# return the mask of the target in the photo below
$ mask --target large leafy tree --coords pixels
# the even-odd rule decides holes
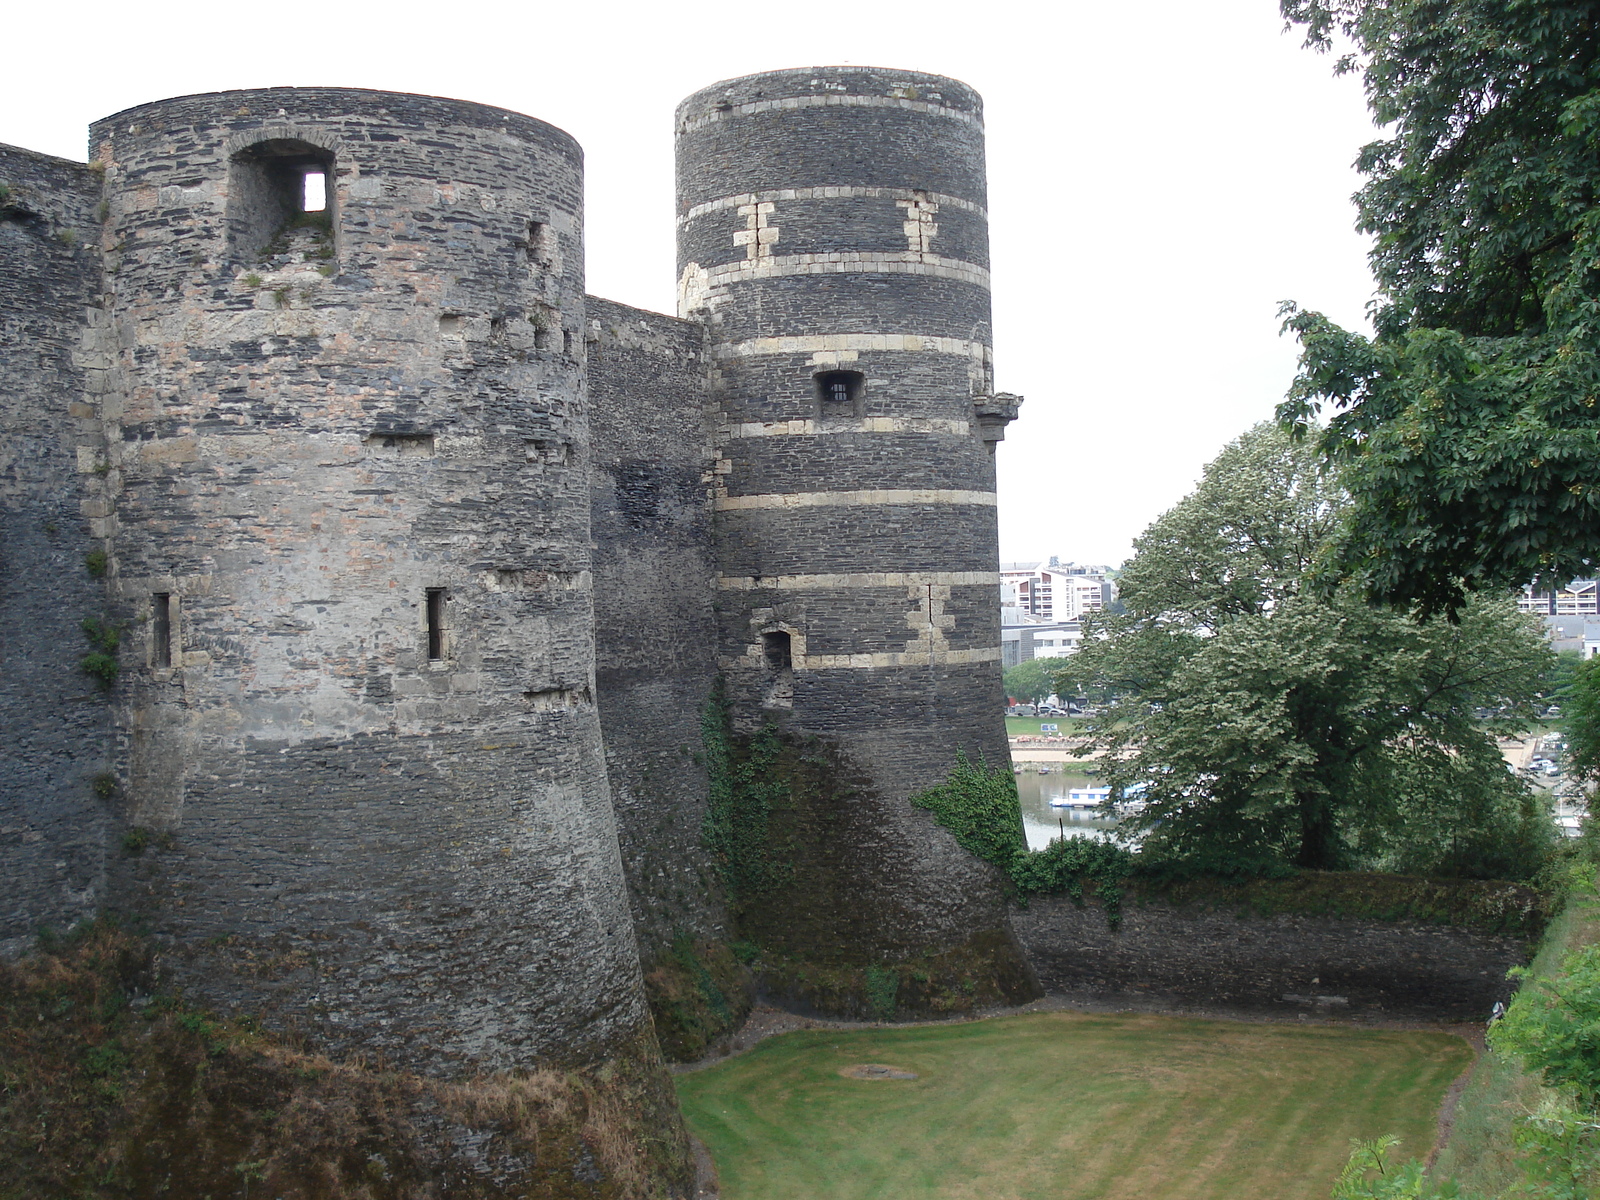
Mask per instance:
[[[1563,708],[1563,723],[1568,739],[1568,765],[1573,776],[1591,783],[1600,782],[1600,658],[1591,658],[1578,664],[1570,681],[1559,698]]]
[[[1006,669],[1004,673],[1004,685],[1007,695],[1025,703],[1033,703],[1043,700],[1056,691],[1060,661],[1056,659],[1035,658]]]
[[[1396,610],[1369,606],[1353,586],[1330,591],[1309,582],[1320,552],[1350,504],[1310,450],[1273,426],[1260,426],[1226,448],[1191,494],[1147,529],[1120,581],[1126,613],[1097,618],[1079,653],[1063,664],[1069,680],[1109,689],[1121,698],[1088,725],[1110,782],[1124,795],[1142,795],[1145,853],[1216,869],[1261,869],[1280,863],[1320,869],[1359,865],[1483,875],[1519,874],[1535,867],[1551,827],[1525,787],[1508,772],[1489,731],[1525,721],[1550,656],[1536,625],[1508,600],[1469,602],[1458,623],[1422,622]]]
[[[1587,575],[1600,563],[1600,95],[1600,27],[1593,3],[1549,0],[1280,0],[1283,14],[1316,48],[1351,47],[1335,69],[1362,73],[1370,109],[1387,136],[1363,148],[1357,164],[1368,180],[1356,197],[1360,228],[1376,236],[1371,261],[1378,289],[1372,339],[1339,327],[1319,313],[1286,306],[1286,326],[1301,337],[1301,371],[1278,415],[1287,425],[1315,436],[1326,456],[1346,463],[1345,479],[1354,498],[1332,573],[1360,578],[1371,596],[1420,610],[1457,612],[1467,591]]]

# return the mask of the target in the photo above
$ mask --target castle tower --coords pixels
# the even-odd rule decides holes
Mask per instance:
[[[429,1069],[495,1069],[601,1057],[648,1038],[593,697],[580,149],[564,132],[518,114],[445,99],[341,89],[280,89],[196,95],[133,108],[96,124],[90,145],[105,174],[107,287],[114,320],[96,526],[109,553],[110,625],[125,624],[113,707],[124,742],[120,784],[131,832],[120,899],[146,909],[189,996],[304,1029],[333,1051],[351,1047]]]
[[[721,420],[716,462],[720,644],[734,727],[749,732],[767,723],[785,731],[831,799],[795,801],[808,810],[783,831],[791,881],[744,912],[746,935],[793,958],[885,964],[939,956],[1009,999],[1034,989],[1006,919],[998,873],[964,851],[907,798],[945,778],[960,752],[1002,767],[1009,762],[1003,721],[993,449],[1017,400],[993,396],[982,101],[954,79],[907,71],[831,66],[765,73],[716,84],[689,97],[677,110],[680,314],[708,322]]]

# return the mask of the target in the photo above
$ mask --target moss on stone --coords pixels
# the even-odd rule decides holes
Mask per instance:
[[[145,940],[101,924],[0,969],[0,1085],[0,1196],[54,1196],[196,1200],[209,1196],[264,1196],[295,1200],[400,1200],[443,1195],[481,1200],[653,1200],[687,1192],[687,1149],[673,1094],[647,1034],[613,1058],[578,1070],[511,1072],[446,1080],[389,1069],[380,1061],[338,1062],[259,1032],[254,1021],[186,1008],[172,997],[153,996],[152,948]]]
[[[704,838],[728,895],[736,937],[754,949],[748,956],[761,993],[781,1003],[826,1014],[873,1019],[911,1018],[964,1013],[990,1005],[1023,1003],[1040,995],[1020,948],[997,918],[996,927],[927,949],[939,936],[896,891],[915,864],[886,857],[885,832],[899,825],[903,803],[886,800],[846,752],[827,739],[790,733],[771,726],[738,735],[730,729],[726,702],[719,689],[708,706],[702,731],[711,793]]]
[[[992,931],[975,935],[959,946],[937,953],[861,965],[835,961],[810,960],[782,954],[762,953],[754,965],[764,993],[790,1006],[830,1015],[869,1020],[906,1020],[969,1015],[983,1009],[1023,1002],[1038,997],[1037,985],[1004,933]]]
[[[1138,880],[1129,886],[1129,899],[1217,909],[1232,908],[1260,916],[1288,914],[1448,925],[1479,932],[1534,939],[1540,936],[1559,904],[1559,897],[1518,883],[1369,873],[1304,871],[1282,878],[1230,880],[1202,877],[1169,882]]]
[[[683,936],[674,940],[671,950],[645,972],[645,989],[662,1051],[669,1061],[687,1062],[699,1059],[742,1024],[751,1009],[754,996],[754,978],[727,943],[706,939],[696,940]]]

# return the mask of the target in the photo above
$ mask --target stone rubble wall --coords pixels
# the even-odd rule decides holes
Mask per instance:
[[[119,113],[92,128],[110,202],[105,237],[120,389],[106,404],[113,608],[129,629],[115,701],[129,825],[150,830],[143,854],[119,859],[118,888],[169,948],[165,966],[192,997],[305,1031],[334,1052],[359,1049],[439,1071],[488,1070],[591,1059],[636,1041],[646,1021],[594,698],[588,408],[583,383],[582,152],[565,133],[528,117],[458,101],[341,89],[272,89],[177,98]],[[310,160],[329,167],[329,216],[272,229],[282,198],[265,183]],[[171,597],[171,663],[160,661],[155,618],[162,594]],[[441,591],[442,649],[434,657],[428,629],[428,590]]]
[[[41,928],[63,929],[94,914],[105,902],[105,850],[111,816],[108,783],[109,714],[106,697],[77,664],[90,649],[79,622],[104,615],[104,587],[86,557],[99,546],[91,527],[100,510],[98,392],[104,385],[104,328],[98,246],[101,178],[87,166],[8,146],[0,148],[0,363],[0,590],[6,610],[0,626],[0,840],[5,882],[0,892],[0,956],[19,954]]]
[[[591,297],[587,300],[589,389],[592,409],[595,606],[598,701],[623,859],[640,953],[647,964],[661,958],[677,935],[726,940],[727,914],[703,840],[708,782],[702,754],[701,724],[716,678],[712,582],[716,574],[709,494],[711,461],[706,394],[709,365],[702,325]]]
[[[1078,907],[1067,897],[1042,897],[1012,916],[1017,932],[1047,992],[1073,999],[1166,1007],[1222,1008],[1279,1014],[1291,1019],[1297,1014],[1460,1021],[1486,1021],[1495,1002],[1507,1000],[1514,989],[1506,970],[1528,962],[1527,940],[1434,924],[1286,914],[1265,916],[1157,903],[1124,904],[1119,928],[1112,928],[1097,902]]]

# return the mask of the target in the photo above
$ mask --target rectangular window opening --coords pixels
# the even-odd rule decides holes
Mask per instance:
[[[817,373],[814,377],[819,413],[822,418],[846,418],[861,415],[865,377],[858,371],[834,370]]]
[[[307,213],[326,211],[326,184],[327,178],[325,172],[318,170],[307,170],[304,176],[303,195],[303,211]]]
[[[171,626],[171,596],[167,593],[155,593],[152,597],[152,665],[159,669],[171,668],[172,663]]]
[[[529,264],[537,268],[547,269],[553,265],[555,248],[553,232],[547,223],[539,221],[529,221],[526,243],[526,252]]]
[[[762,633],[764,663],[768,671],[774,673],[786,672],[792,669],[792,645],[790,633],[782,631]]]
[[[446,589],[440,588],[426,589],[427,656],[430,661],[439,661],[445,658],[444,619]]]

